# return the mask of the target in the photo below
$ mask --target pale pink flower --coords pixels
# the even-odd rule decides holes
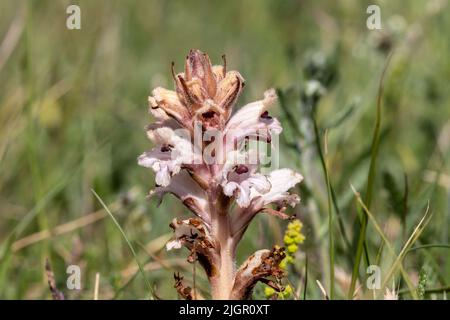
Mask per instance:
[[[227,71],[226,61],[222,66],[212,66],[208,55],[192,49],[186,59],[184,72],[177,74],[172,70],[175,87],[174,91],[161,88],[154,89],[149,100],[151,114],[156,118],[156,122],[147,127],[147,134],[155,147],[138,158],[139,165],[152,169],[155,173],[156,188],[150,192],[150,196],[157,196],[161,199],[167,192],[175,195],[197,218],[182,220],[174,219],[171,226],[174,230],[174,239],[167,244],[167,249],[178,249],[184,246],[190,250],[189,261],[198,260],[204,268],[211,284],[213,299],[240,299],[247,298],[256,282],[271,276],[279,277],[283,274],[278,265],[284,255],[281,248],[259,251],[236,271],[235,266],[235,256],[236,248],[246,229],[257,213],[263,212],[285,218],[289,217],[285,212],[287,206],[295,206],[299,201],[299,196],[287,192],[304,178],[290,169],[280,169],[264,174],[259,171],[260,163],[263,156],[258,150],[248,150],[250,139],[271,144],[274,135],[278,135],[283,131],[280,122],[269,114],[269,108],[276,100],[275,90],[271,89],[265,92],[263,99],[246,105],[232,115],[232,109],[241,93],[244,83],[242,76],[236,71]],[[177,289],[183,297],[192,298],[182,284],[182,277],[177,276]],[[215,137],[197,141],[196,135],[199,131],[201,135]],[[208,151],[214,162],[206,161],[204,151]]]

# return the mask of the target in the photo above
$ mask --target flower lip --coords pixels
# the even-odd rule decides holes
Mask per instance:
[[[260,118],[264,119],[268,119],[269,120],[273,119],[273,117],[269,115],[269,113],[267,110],[263,112],[260,116]]]
[[[241,164],[241,165],[236,166],[235,171],[236,173],[240,175],[241,174],[247,173],[249,170],[247,166]]]
[[[170,152],[172,150],[173,146],[169,144],[167,145],[162,145],[160,150],[162,151],[160,152]]]

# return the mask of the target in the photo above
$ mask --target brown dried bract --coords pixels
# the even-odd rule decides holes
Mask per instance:
[[[285,255],[284,248],[276,246],[271,250],[266,249],[257,251],[244,262],[237,272],[231,295],[231,299],[238,299],[236,300],[248,299],[251,295],[253,289],[257,282],[261,281],[267,284],[272,282],[266,279],[268,277],[274,277],[278,282],[284,275],[284,271],[279,266],[280,262],[284,259]],[[281,288],[274,285],[275,288]]]
[[[184,245],[190,252],[187,261],[191,263],[198,261],[205,270],[206,273],[209,278],[214,276],[217,274],[218,256],[216,247],[207,230],[200,219],[196,218],[191,218],[186,220],[174,219],[170,225],[170,226],[174,231],[175,235],[175,239],[168,243],[168,247],[178,248]]]
[[[180,296],[186,300],[194,300],[192,288],[188,286],[184,283],[183,278],[179,273],[174,273],[175,284],[174,287],[177,291]]]

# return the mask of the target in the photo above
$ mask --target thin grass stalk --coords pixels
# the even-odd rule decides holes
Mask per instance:
[[[371,154],[367,185],[365,196],[365,202],[368,208],[371,206],[374,184],[376,173],[376,163],[379,147],[380,138],[382,97],[384,85],[384,77],[392,55],[392,52],[387,58],[380,78],[377,98],[376,121],[372,141]],[[360,231],[358,238],[356,254],[354,264],[348,298],[352,299],[355,289],[356,281],[358,277],[360,264],[362,256],[363,250],[365,251],[367,264],[370,264],[366,241],[366,233],[368,220],[367,213],[363,211],[362,215]]]
[[[306,300],[307,289],[308,279],[308,256],[306,253],[305,264],[305,270],[304,287],[303,296],[303,300]]]
[[[146,276],[143,268],[137,256],[137,254],[133,246],[122,228],[109,209],[97,193],[92,189],[91,190],[91,191],[109,215],[117,228],[118,229],[125,240],[138,266],[139,270],[150,293],[153,295],[153,290]]]
[[[432,248],[441,248],[450,249],[450,245],[444,244],[425,244],[427,245],[422,245],[411,248],[405,253],[408,253],[417,250],[421,249]]]
[[[397,266],[397,265],[401,264],[402,261],[406,253],[415,241],[419,238],[425,227],[428,223],[430,221],[429,210],[429,203],[428,203],[425,214],[424,215],[414,230],[407,242],[402,249],[393,265],[392,265],[390,269],[385,277],[383,284],[384,286],[388,282],[394,273]],[[415,294],[414,298],[418,298]]]
[[[328,215],[329,251],[330,266],[329,267],[330,287],[330,291],[329,295],[330,299],[334,299],[334,250],[334,237],[333,233],[334,227],[334,222],[332,208],[332,203],[331,188],[328,169],[327,162],[323,151],[321,147],[318,128],[316,119],[313,117],[314,130],[316,138],[315,140],[318,152],[321,162],[325,177],[327,188],[327,201]]]
[[[387,273],[383,282],[382,287],[385,287],[390,279],[398,266],[406,283],[411,291],[411,293],[416,300],[417,297],[414,286],[406,271],[404,269],[401,262],[412,245],[418,238],[427,224],[430,220],[428,215],[429,211],[429,202],[424,215],[416,227],[408,240],[403,247],[400,253],[396,255],[394,250],[392,246],[373,215],[367,207],[361,198],[358,192],[357,192],[352,185],[351,187],[356,197],[358,202],[365,211],[368,216],[371,220],[375,228],[380,235],[383,240],[386,244],[388,249],[392,255],[398,256]]]

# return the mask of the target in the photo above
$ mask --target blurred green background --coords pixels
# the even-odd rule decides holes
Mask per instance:
[[[385,78],[380,145],[371,211],[383,229],[397,254],[423,215],[428,200],[433,217],[414,245],[437,244],[442,246],[414,250],[401,262],[416,284],[420,269],[427,273],[427,298],[442,298],[450,283],[449,229],[450,225],[450,176],[449,159],[450,137],[450,39],[446,33],[450,28],[450,8],[447,1],[293,1],[239,0],[233,1],[22,1],[2,0],[0,8],[0,299],[46,299],[51,297],[44,270],[45,258],[51,262],[58,286],[69,299],[93,299],[96,272],[100,274],[99,298],[144,299],[149,293],[124,238],[91,192],[95,190],[111,210],[135,248],[157,295],[163,299],[178,298],[173,286],[173,272],[179,269],[192,282],[192,266],[185,261],[186,252],[165,252],[164,245],[171,235],[168,224],[176,216],[188,216],[187,211],[170,195],[159,208],[144,197],[154,184],[153,173],[135,164],[137,156],[151,147],[143,127],[152,121],[147,112],[147,97],[155,86],[172,87],[170,64],[174,60],[176,70],[181,70],[188,50],[195,47],[208,53],[215,64],[221,63],[221,55],[226,53],[229,69],[239,70],[247,82],[238,106],[260,98],[267,88],[276,87],[282,96],[283,107],[273,109],[285,128],[281,142],[281,164],[300,171],[306,177],[301,190],[302,202],[294,211],[303,222],[306,241],[301,247],[289,276],[303,298],[306,261],[308,256],[306,299],[322,298],[316,279],[328,287],[328,233],[327,190],[316,147],[301,124],[305,101],[300,98],[307,90],[309,81],[318,73],[326,92],[314,108],[323,146],[323,132],[327,132],[327,161],[342,220],[350,245],[346,245],[336,223],[333,233],[335,237],[336,298],[345,298],[352,269],[358,225],[356,201],[350,183],[359,191],[365,190],[376,111],[377,92],[388,51],[394,50]],[[255,250],[281,243],[286,223],[260,215],[253,223],[239,247],[239,263]],[[369,222],[367,243],[370,254],[385,270],[393,260],[373,224]],[[382,30],[369,30],[366,26],[368,4],[378,4],[381,8]],[[72,3],[81,7],[81,30],[67,30],[66,9]],[[66,269],[69,264],[80,265],[82,290],[68,290]],[[197,271],[198,287],[208,289],[203,274]],[[405,285],[398,274],[393,285],[404,290]],[[258,286],[254,297],[263,298],[262,287]],[[364,278],[365,265],[361,262],[361,282]]]

